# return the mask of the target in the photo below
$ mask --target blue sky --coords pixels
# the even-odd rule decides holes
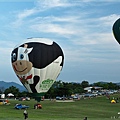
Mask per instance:
[[[0,57],[0,80],[9,82],[14,81],[12,82],[20,83],[13,70],[11,64],[11,52],[16,45],[26,39],[32,37],[41,37],[50,39],[58,43],[64,51],[65,59],[63,70],[62,70],[60,75],[57,80],[61,80],[65,82],[77,82],[81,83],[84,79],[90,83],[102,81],[109,82],[120,82],[120,46],[115,39],[112,32],[112,28],[113,24],[120,16],[120,9],[119,11],[120,1],[118,0],[98,0],[100,1],[92,0],[33,0],[17,0],[17,2],[14,0],[1,0],[0,3]]]

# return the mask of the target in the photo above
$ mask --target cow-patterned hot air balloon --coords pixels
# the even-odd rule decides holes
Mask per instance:
[[[59,45],[53,41],[47,39],[41,38],[30,38],[25,42],[19,45],[14,48],[11,54],[11,58],[12,66],[17,76],[21,82],[25,87],[28,91],[28,92],[33,94],[31,95],[39,102],[41,98],[50,88],[57,78],[59,74],[62,69],[64,61],[64,57],[63,52]]]

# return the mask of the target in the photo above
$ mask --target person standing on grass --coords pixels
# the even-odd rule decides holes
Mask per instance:
[[[27,120],[28,116],[28,114],[26,110],[24,110],[23,116],[24,114],[24,119]]]
[[[85,117],[84,120],[87,120],[87,117]]]

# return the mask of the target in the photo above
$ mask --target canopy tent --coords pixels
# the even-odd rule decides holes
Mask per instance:
[[[10,93],[6,96],[11,97],[15,96],[11,93]]]

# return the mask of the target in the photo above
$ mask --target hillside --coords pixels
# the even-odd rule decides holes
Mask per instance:
[[[0,88],[2,89],[6,89],[12,86],[14,86],[19,89],[20,93],[22,91],[26,91],[25,87],[24,86],[14,82],[10,82],[0,81]],[[100,82],[104,84],[108,82]],[[114,84],[120,85],[120,83],[116,83]]]
[[[99,81],[101,82],[100,83],[104,84],[111,83],[109,82]],[[120,82],[116,83],[112,82],[113,83],[117,85],[120,85]]]
[[[21,85],[14,82],[8,82],[0,81],[0,88],[6,89],[12,86],[15,86],[17,88],[21,91],[26,91],[26,89],[24,88],[25,87]]]

